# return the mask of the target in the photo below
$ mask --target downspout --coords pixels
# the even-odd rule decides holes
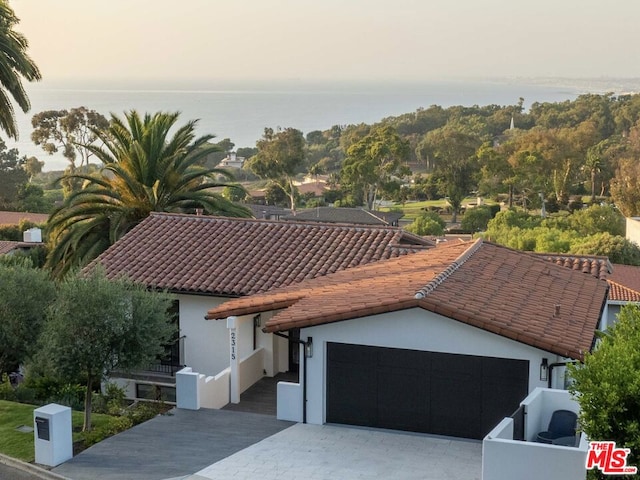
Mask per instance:
[[[580,363],[576,361],[568,361],[566,362],[558,362],[548,365],[548,388],[552,388],[552,377],[553,379],[552,373],[554,368],[556,367],[565,366],[569,364],[571,364]]]
[[[275,335],[281,337],[305,347],[302,354],[303,362],[303,423],[307,424],[307,357],[305,353],[307,342],[303,340],[290,338],[291,337],[280,332],[271,332]]]

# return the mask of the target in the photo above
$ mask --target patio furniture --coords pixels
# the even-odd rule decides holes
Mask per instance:
[[[553,412],[548,428],[548,430],[538,433],[536,440],[538,442],[551,444],[555,440],[564,437],[575,437],[577,421],[577,414],[568,410],[557,410]]]

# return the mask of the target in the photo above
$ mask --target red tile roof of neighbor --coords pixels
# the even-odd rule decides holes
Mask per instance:
[[[8,253],[12,251],[22,244],[20,242],[10,241],[1,241],[0,239],[0,255]]]
[[[34,247],[43,245],[43,243],[37,242],[24,242],[8,241],[4,241],[0,240],[0,255],[4,255],[18,249],[27,250]]]
[[[0,225],[18,225],[22,219],[27,220],[37,224],[42,223],[47,223],[49,216],[48,214],[22,212],[4,211],[0,211]]]
[[[133,280],[151,287],[164,288],[180,292],[230,296],[250,295],[352,267],[404,255],[433,246],[432,242],[394,227],[355,226],[296,223],[260,220],[159,213],[153,213],[97,258],[88,268],[100,262],[110,278],[124,274]]]
[[[323,324],[411,308],[422,308],[517,341],[563,356],[581,359],[584,352],[590,350],[607,294],[607,283],[578,271],[556,265],[538,256],[478,240],[442,246],[406,257],[391,259],[343,271],[262,294],[229,301],[208,312],[208,318],[225,318],[229,316],[279,310],[266,324],[265,330],[270,332]]]
[[[583,256],[566,254],[544,253],[535,253],[546,260],[564,267],[590,274],[595,277],[602,279],[608,279],[613,267],[606,256]]]
[[[607,278],[612,281],[618,283],[636,291],[640,291],[640,266],[635,266],[619,264],[614,264],[612,273]]]
[[[620,284],[611,280],[606,280],[610,287],[608,297],[609,301],[625,302],[640,302],[640,292],[639,292],[628,287]]]

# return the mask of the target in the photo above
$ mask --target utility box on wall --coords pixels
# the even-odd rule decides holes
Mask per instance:
[[[42,465],[51,466],[56,466],[72,458],[73,454],[72,425],[71,408],[55,404],[49,404],[34,410],[35,462]]]

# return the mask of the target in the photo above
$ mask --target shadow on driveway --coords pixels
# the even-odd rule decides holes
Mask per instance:
[[[53,471],[74,480],[156,480],[190,475],[290,426],[295,423],[277,420],[274,416],[240,412],[204,409],[196,411],[174,409],[169,414],[156,417],[91,447],[69,461],[57,467]]]

